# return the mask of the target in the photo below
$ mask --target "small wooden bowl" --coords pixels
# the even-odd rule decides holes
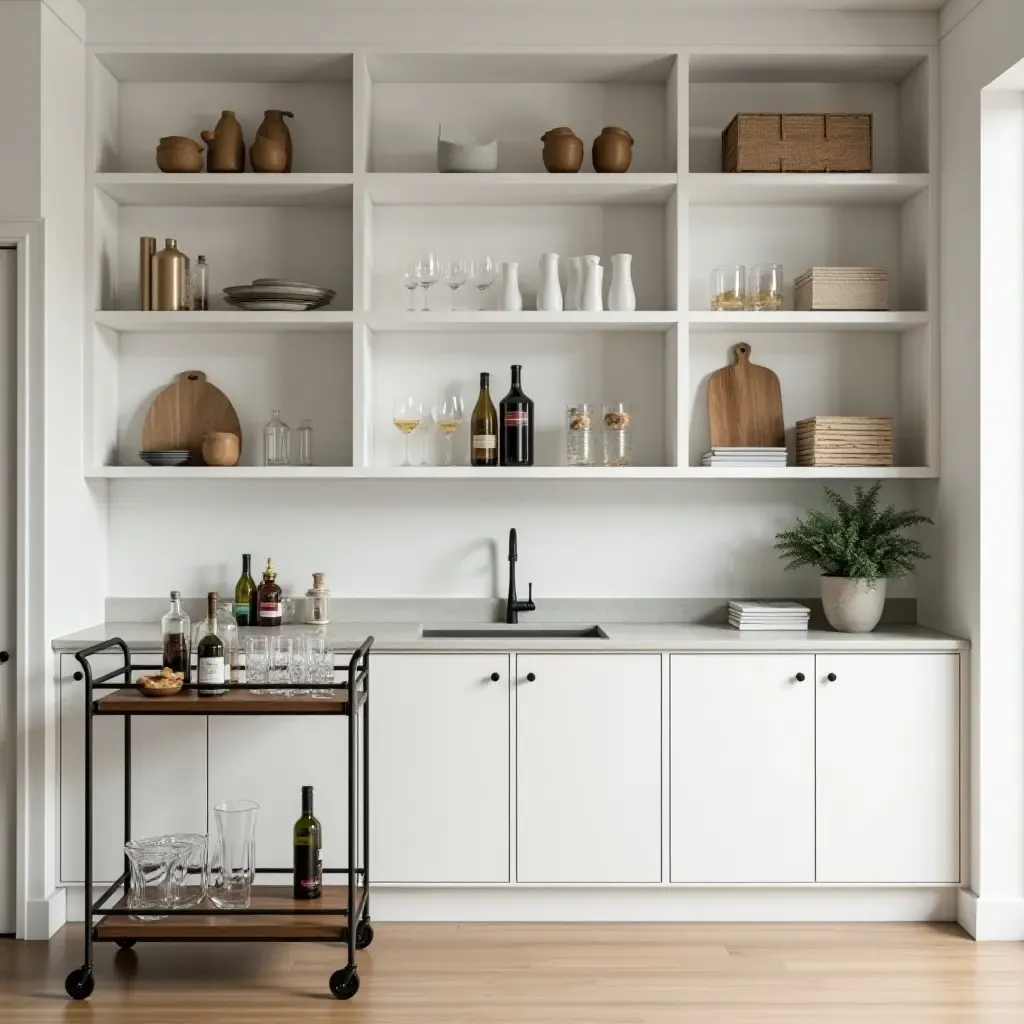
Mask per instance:
[[[142,680],[148,677],[140,677],[135,684],[138,690],[144,695],[151,697],[159,697],[172,696],[177,694],[182,690],[183,680],[178,680],[176,686],[155,688],[148,686]]]
[[[239,437],[233,433],[227,432],[212,432],[205,435],[202,447],[202,454],[204,462],[210,466],[220,466],[227,467],[234,466],[239,460],[241,447]]]

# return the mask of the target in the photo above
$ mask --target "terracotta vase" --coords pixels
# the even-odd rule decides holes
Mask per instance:
[[[291,171],[293,151],[291,133],[284,119],[286,117],[294,117],[293,112],[272,109],[265,111],[264,119],[257,131],[257,137],[261,137],[284,146],[286,154],[286,161],[283,169],[286,173]]]
[[[259,173],[283,173],[289,169],[287,147],[280,141],[257,135],[250,149],[250,162],[252,170]]]
[[[631,163],[633,139],[629,132],[624,129],[612,126],[604,127],[599,136],[594,140],[592,148],[592,159],[595,172],[612,173],[621,173],[627,171]]]
[[[542,136],[543,148],[542,155],[545,168],[551,173],[577,173],[582,165],[584,148],[582,142],[569,127],[557,127],[548,131]]]
[[[161,138],[156,153],[156,160],[159,170],[166,173],[193,173],[201,171],[203,165],[202,146],[191,138],[175,136]]]
[[[207,171],[217,173],[234,173],[243,172],[245,168],[245,144],[241,127],[232,110],[224,110],[214,130],[201,132],[201,137],[207,144]]]
[[[205,435],[202,446],[202,456],[205,463],[211,466],[233,466],[237,463],[240,456],[240,442],[238,436],[229,432],[212,432]]]

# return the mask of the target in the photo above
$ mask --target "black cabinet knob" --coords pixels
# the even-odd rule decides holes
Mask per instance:
[[[73,675],[73,680],[77,681],[81,681],[84,677],[82,671],[76,671]]]
[[[532,682],[536,681],[536,677],[533,672],[529,672],[526,676],[527,681]]]
[[[837,678],[836,674],[829,672],[826,677],[827,681],[831,682],[835,682]]]
[[[10,655],[7,651],[0,651],[0,664],[6,663],[9,659]]]
[[[801,672],[797,672],[795,676],[796,682],[801,682],[805,681],[805,674]]]
[[[493,682],[498,682],[500,678],[499,672],[492,672],[490,675],[490,680]]]

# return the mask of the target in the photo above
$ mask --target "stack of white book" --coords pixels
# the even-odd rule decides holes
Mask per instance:
[[[742,630],[808,630],[810,608],[796,602],[788,601],[762,601],[730,600],[728,606],[728,620],[730,625]]]
[[[785,467],[787,454],[786,447],[715,447],[702,456],[702,465],[706,467]]]

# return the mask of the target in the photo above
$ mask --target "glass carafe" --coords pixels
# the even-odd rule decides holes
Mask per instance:
[[[176,672],[183,672],[185,684],[190,682],[190,620],[182,607],[180,591],[175,590],[170,593],[170,610],[162,617],[162,665]]]
[[[255,833],[259,804],[248,800],[232,800],[217,804],[214,808],[217,831],[212,850],[207,893],[213,903],[221,908],[246,908],[250,906],[252,885],[255,871]]]
[[[272,410],[272,417],[264,429],[264,466],[289,466],[290,430],[286,424],[282,421],[278,410]]]

